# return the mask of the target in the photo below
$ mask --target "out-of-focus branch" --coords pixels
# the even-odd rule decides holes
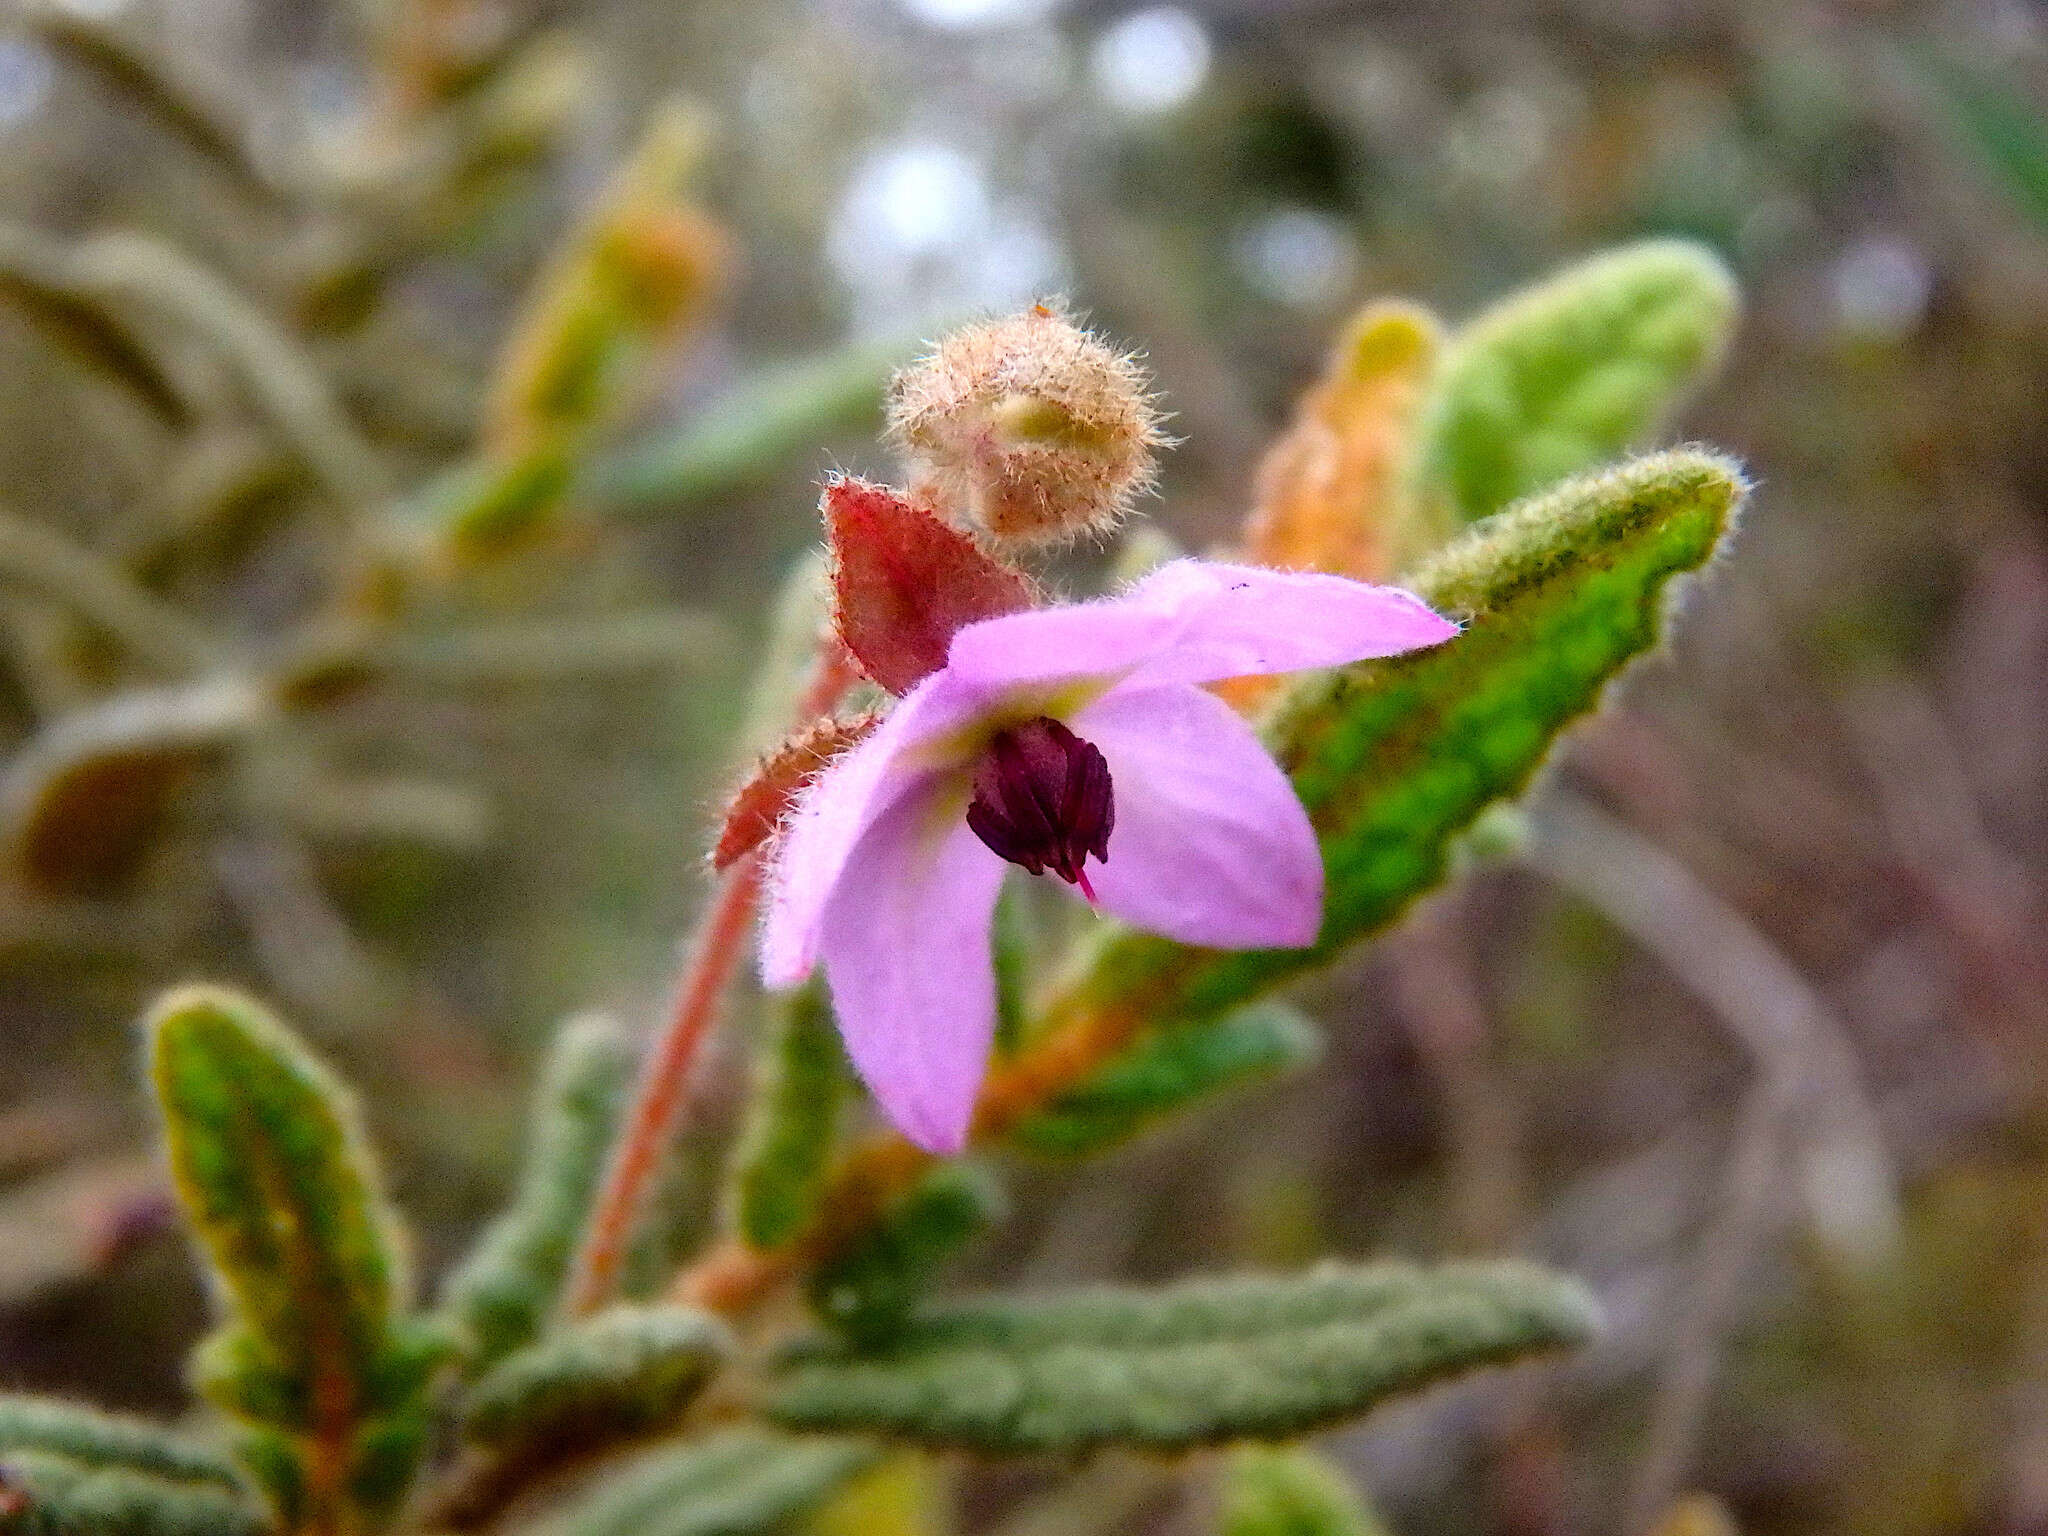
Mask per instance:
[[[1778,1222],[1783,1197],[1778,1173],[1786,1156],[1800,1097],[1792,1080],[1765,1075],[1751,1092],[1738,1117],[1715,1217],[1698,1244],[1699,1256],[1676,1312],[1651,1410],[1645,1448],[1628,1494],[1624,1530],[1634,1536],[1650,1536],[1685,1484],[1699,1431],[1718,1375],[1723,1346],[1741,1300],[1743,1287]]]
[[[12,578],[61,599],[134,651],[139,659],[161,672],[176,673],[200,670],[216,659],[216,648],[204,630],[130,580],[111,562],[48,528],[0,508],[0,577]]]
[[[1797,1164],[1799,1193],[1814,1225],[1838,1247],[1861,1257],[1887,1244],[1897,1227],[1896,1178],[1875,1111],[1862,1089],[1846,1026],[1799,972],[1742,915],[1700,882],[1676,859],[1581,798],[1565,795],[1545,805],[1529,858],[1537,868],[1590,903],[1652,952],[1723,1021],[1756,1065],[1756,1080],[1739,1120],[1717,1218],[1703,1241],[1677,1327],[1667,1342],[1644,1455],[1628,1504],[1628,1531],[1648,1532],[1682,1485],[1719,1366],[1723,1342],[1745,1278],[1773,1228],[1780,1170],[1788,1160]]]
[[[1901,676],[1865,682],[1849,697],[1842,715],[1877,788],[1885,825],[1894,848],[1965,955],[1964,986],[1984,1004],[1966,1011],[2003,1026],[2008,1064],[2024,1072],[2048,1027],[2048,948],[2042,942],[2044,905],[2039,891],[2022,863],[1999,847],[1989,831],[1950,732],[1923,688]]]
[[[1721,1020],[1764,1077],[1780,1083],[1801,1103],[1803,1132],[1797,1151],[1801,1189],[1808,1214],[1825,1238],[1853,1254],[1886,1247],[1896,1227],[1897,1177],[1876,1115],[1865,1092],[1847,1026],[1800,972],[1736,909],[1703,884],[1681,862],[1580,797],[1562,794],[1545,803],[1528,859],[1538,870],[1590,903],[1652,953]]]

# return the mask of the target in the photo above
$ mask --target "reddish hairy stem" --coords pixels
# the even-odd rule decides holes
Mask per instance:
[[[698,1054],[720,1019],[720,1004],[743,952],[762,879],[760,852],[745,855],[725,871],[703,918],[678,985],[667,1026],[642,1067],[627,1119],[612,1149],[608,1169],[565,1292],[564,1308],[572,1316],[591,1312],[610,1299],[653,1180],[683,1110]],[[828,637],[794,713],[800,725],[831,710],[858,675],[843,646]]]

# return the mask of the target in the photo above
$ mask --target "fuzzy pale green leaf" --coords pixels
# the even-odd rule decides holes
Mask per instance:
[[[1615,250],[1565,270],[1475,319],[1458,334],[1444,360],[1422,426],[1419,494],[1427,504],[1446,503],[1458,519],[1481,519],[1572,474],[1603,463],[1654,430],[1677,400],[1720,361],[1739,308],[1735,283],[1719,259],[1703,247],[1680,240],[1653,240]]]
[[[215,1484],[177,1481],[120,1466],[79,1461],[43,1450],[0,1450],[0,1500],[0,1530],[11,1536],[262,1536],[267,1522],[249,1501]]]
[[[1388,925],[1417,897],[1444,879],[1457,838],[1486,808],[1521,792],[1567,724],[1596,706],[1609,683],[1664,636],[1674,578],[1704,567],[1729,533],[1746,488],[1735,464],[1707,451],[1682,450],[1645,457],[1605,473],[1573,480],[1468,532],[1412,574],[1408,583],[1434,606],[1465,621],[1464,633],[1436,648],[1305,677],[1280,700],[1264,732],[1316,827],[1328,875],[1324,925],[1316,946],[1300,950],[1230,953],[1189,948],[1147,935],[1113,931],[1101,941],[1077,997],[1088,1009],[1139,1009],[1145,1017],[1186,1022],[1219,1016]]]
[[[675,1306],[619,1306],[565,1326],[501,1361],[475,1383],[462,1401],[462,1432],[472,1441],[507,1454],[532,1443],[573,1441],[586,1446],[651,1432],[676,1420],[731,1351],[731,1338],[724,1326],[706,1314]]]
[[[878,1432],[919,1444],[960,1446],[990,1453],[1068,1452],[1111,1443],[1171,1450],[1232,1439],[1288,1437],[1365,1412],[1379,1403],[1476,1367],[1499,1364],[1583,1343],[1596,1327],[1593,1305],[1577,1284],[1518,1264],[1418,1267],[1388,1264],[1359,1268],[1329,1266],[1293,1277],[1196,1281],[1157,1291],[1102,1289],[1036,1299],[994,1298],[932,1310],[904,1327],[885,1348],[865,1353],[822,1343],[792,1354],[771,1384],[767,1412],[787,1428]]]
[[[29,1452],[59,1456],[85,1467],[119,1470],[181,1483],[210,1485],[227,1492],[240,1493],[243,1484],[231,1462],[213,1450],[144,1420],[108,1413],[60,1400],[10,1395],[0,1396],[0,1456]]]
[[[645,1454],[597,1485],[595,1490],[532,1528],[531,1536],[755,1536],[780,1529],[784,1522],[812,1507],[875,1459],[875,1450],[859,1439],[786,1437],[742,1427]]]

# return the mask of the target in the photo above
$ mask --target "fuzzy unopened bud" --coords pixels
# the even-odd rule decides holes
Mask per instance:
[[[976,524],[997,539],[1022,543],[1057,543],[1114,526],[1154,481],[1154,451],[1164,442],[1144,374],[1133,357],[1115,350],[1043,303],[1013,317],[959,329],[893,380],[889,408],[889,436],[907,456],[920,485],[946,511]]]

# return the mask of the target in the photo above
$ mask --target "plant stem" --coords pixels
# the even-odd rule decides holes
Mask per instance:
[[[565,1310],[571,1315],[583,1315],[603,1305],[613,1294],[632,1234],[683,1108],[698,1054],[719,1020],[721,1002],[744,949],[762,879],[760,852],[744,856],[724,873],[703,918],[679,983],[666,1029],[645,1062],[565,1294]],[[799,726],[831,710],[857,676],[850,657],[834,638],[826,640],[794,712]]]

